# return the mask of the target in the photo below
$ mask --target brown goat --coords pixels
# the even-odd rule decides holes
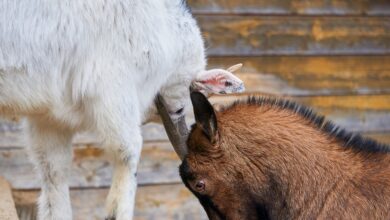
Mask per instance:
[[[180,168],[180,173],[184,183],[196,196],[205,209],[210,219],[230,219],[234,220],[259,219],[390,219],[390,147],[341,129],[322,117],[316,115],[309,109],[289,101],[254,97],[245,102],[237,102],[217,113],[202,93],[192,93],[191,98],[193,103],[196,122],[193,126],[187,142],[188,152]]]

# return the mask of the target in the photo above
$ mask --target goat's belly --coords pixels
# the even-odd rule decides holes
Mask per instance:
[[[44,104],[46,98],[44,93],[42,91],[39,79],[27,74],[27,72],[22,68],[5,68],[0,70],[0,115],[8,114],[17,115],[36,114],[40,114],[45,112],[48,110]]]

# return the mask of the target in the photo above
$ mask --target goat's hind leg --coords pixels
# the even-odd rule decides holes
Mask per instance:
[[[40,118],[29,118],[29,129],[31,141],[31,147],[30,151],[31,158],[40,175],[42,183],[42,188],[40,197],[38,203],[38,219],[43,220],[68,220],[72,219],[72,214],[69,195],[68,176],[71,167],[72,155],[71,141],[72,139],[72,132],[66,129],[60,128],[53,123],[49,125],[48,120],[43,120]]]

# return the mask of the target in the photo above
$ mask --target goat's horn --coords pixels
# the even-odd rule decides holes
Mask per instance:
[[[241,63],[234,65],[228,68],[227,71],[233,73],[238,70],[242,68],[243,64]]]
[[[182,161],[187,153],[187,150],[186,141],[189,133],[188,128],[185,121],[185,116],[180,117],[176,120],[172,120],[166,107],[166,104],[163,98],[159,93],[155,99],[155,103],[159,114],[162,119],[165,129],[170,141],[171,142],[173,146],[175,151]]]

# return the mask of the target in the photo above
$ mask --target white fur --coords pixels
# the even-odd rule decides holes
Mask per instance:
[[[205,93],[226,93],[243,91],[243,82],[228,71],[220,70],[205,71],[206,64],[203,41],[197,24],[180,0],[32,0],[0,0],[0,115],[24,115],[28,118],[32,160],[39,172],[42,182],[42,191],[39,201],[39,219],[67,220],[72,218],[67,181],[72,158],[71,141],[75,133],[84,130],[96,131],[103,139],[107,150],[113,157],[114,172],[112,185],[107,199],[107,218],[132,219],[136,186],[136,172],[142,145],[140,125],[152,115],[156,115],[153,101],[158,91],[164,97],[172,117],[179,116],[175,112],[189,104],[189,90],[198,88]],[[231,67],[231,71],[237,70],[241,65]]]
[[[132,218],[136,185],[136,172],[142,144],[140,125],[147,117],[145,113],[152,106],[155,95],[159,92],[164,96],[172,113],[189,103],[188,89],[196,74],[205,70],[205,59],[203,43],[200,33],[195,21],[179,0],[50,0],[0,0],[0,114],[5,115],[19,114],[28,116],[31,141],[31,157],[40,174],[42,181],[42,191],[39,201],[39,219],[67,220],[72,218],[67,180],[72,156],[71,149],[71,140],[74,133],[83,130],[94,130],[103,137],[108,150],[113,155],[115,171],[107,202],[108,217],[115,217],[120,220]]]

